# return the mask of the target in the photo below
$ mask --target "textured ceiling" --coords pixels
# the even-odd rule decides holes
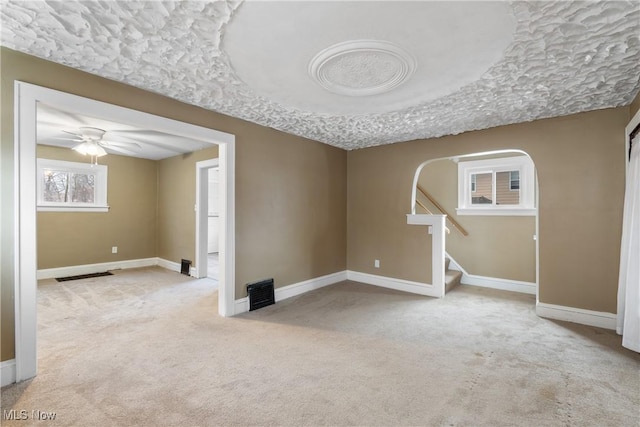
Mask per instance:
[[[629,104],[640,89],[640,1],[585,2],[562,1],[500,2],[204,2],[67,1],[29,2],[2,2],[2,45],[219,112],[340,147],[350,149],[444,135]],[[253,56],[241,53],[245,50],[253,51]]]

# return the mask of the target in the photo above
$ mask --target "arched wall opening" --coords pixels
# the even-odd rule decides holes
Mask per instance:
[[[533,161],[527,153],[521,150],[508,149],[473,153],[427,160],[417,167],[412,184],[409,223],[428,225],[432,238],[432,284],[439,285],[444,278],[444,258],[451,258],[452,269],[462,271],[462,283],[538,295],[539,252],[538,229],[539,222],[537,177]],[[530,188],[532,199],[529,209],[503,205],[495,206],[497,214],[487,209],[480,209],[470,214],[460,207],[461,182],[465,179],[460,174],[460,164],[506,163],[510,160],[525,156],[532,166]],[[442,233],[443,244],[436,239],[438,230],[429,221],[431,216],[446,215],[445,228]],[[494,179],[504,173],[493,174]],[[524,189],[517,194],[524,195]],[[476,206],[482,208],[487,205]]]

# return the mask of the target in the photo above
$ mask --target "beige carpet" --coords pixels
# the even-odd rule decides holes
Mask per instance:
[[[194,280],[156,267],[115,272],[114,276],[63,283],[43,281],[39,288],[39,376],[32,380],[2,389],[2,410],[55,411],[56,421],[2,421],[3,426],[49,425],[104,426],[323,425],[516,426],[638,426],[640,422],[640,355],[621,348],[620,338],[611,331],[536,318],[533,297],[460,285],[441,300],[415,296],[350,282],[327,287],[235,318],[222,318],[215,314],[216,292],[212,280]]]

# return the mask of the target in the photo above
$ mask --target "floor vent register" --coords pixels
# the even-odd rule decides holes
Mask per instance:
[[[114,275],[110,272],[102,272],[98,273],[95,273],[80,275],[71,276],[55,278],[56,281],[61,282],[76,280],[91,278],[107,276]]]
[[[269,305],[275,304],[274,285],[274,279],[267,279],[247,284],[247,291],[249,302],[249,312]]]

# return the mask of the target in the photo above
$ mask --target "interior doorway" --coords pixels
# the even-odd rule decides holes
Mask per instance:
[[[36,165],[37,109],[39,102],[62,110],[132,125],[151,127],[158,131],[216,144],[219,148],[220,191],[220,244],[222,248],[220,259],[220,277],[218,314],[225,316],[234,315],[235,291],[235,140],[234,135],[82,97],[22,82],[15,82],[14,108],[16,119],[14,142],[16,156],[15,181],[15,265],[14,278],[16,362],[16,381],[21,381],[34,377],[37,373],[37,320],[36,201]]]
[[[196,246],[195,251],[196,277],[201,278],[207,277],[220,282],[220,258],[224,249],[220,244],[220,213],[221,197],[219,158],[196,162]]]

